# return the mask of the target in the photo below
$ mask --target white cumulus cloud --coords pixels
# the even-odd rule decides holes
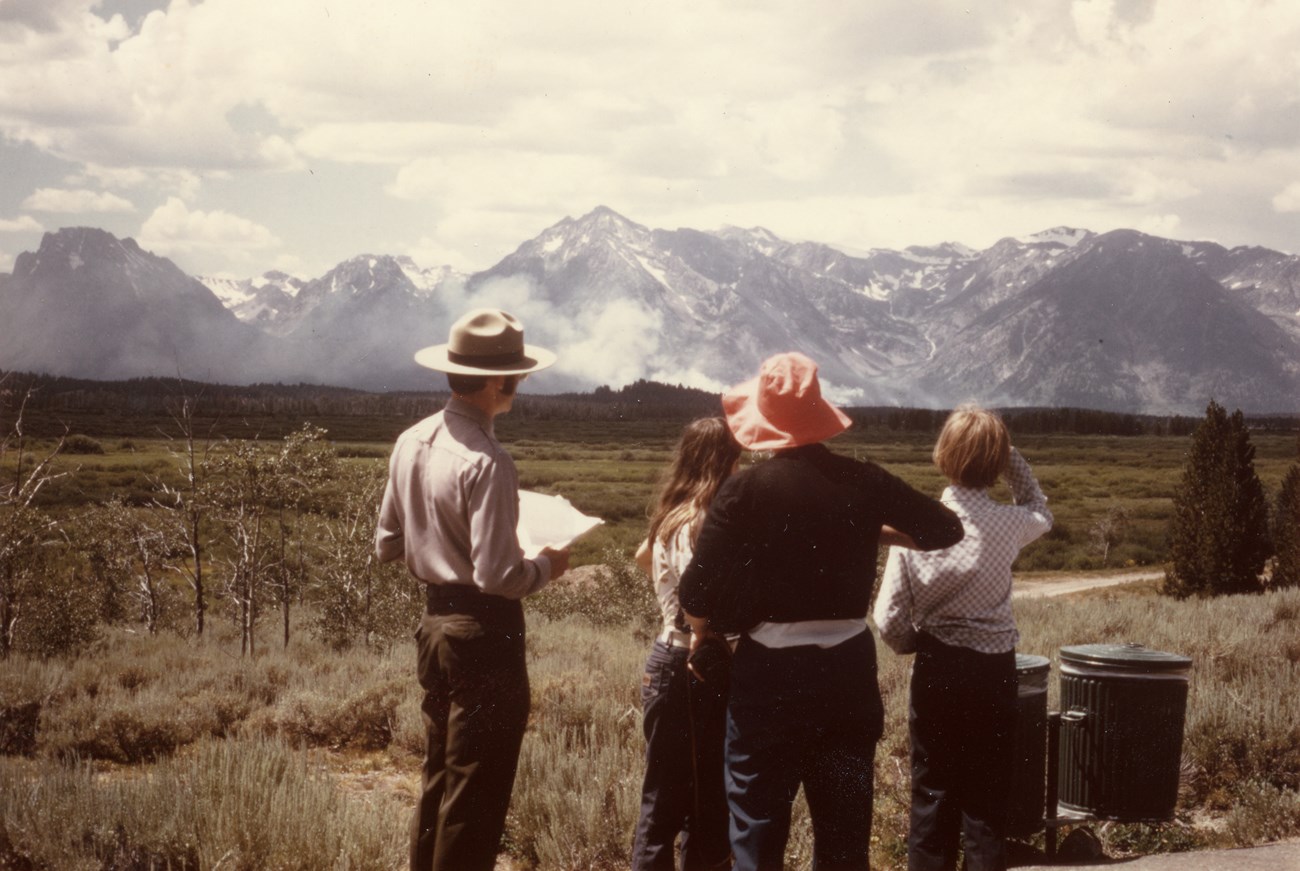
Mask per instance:
[[[480,269],[554,221],[604,203],[651,227],[697,226],[695,215],[719,215],[739,225],[765,224],[790,237],[870,247],[956,239],[976,246],[1061,223],[1103,229],[1176,213],[1190,234],[1275,245],[1297,236],[1295,194],[1277,189],[1297,173],[1300,60],[1300,4],[1206,0],[986,0],[877,0],[873,3],[669,0],[651,5],[565,0],[544,4],[341,0],[0,0],[0,161],[25,148],[65,181],[0,179],[0,199],[16,202],[35,187],[129,189],[135,201],[232,202],[254,225],[271,226],[309,262],[388,244],[471,257]],[[290,217],[284,202],[303,203]]]
[[[128,200],[113,193],[83,189],[68,189],[40,188],[30,195],[23,203],[23,208],[39,211],[70,214],[87,213],[127,213],[135,211],[135,206]]]
[[[14,219],[0,219],[0,232],[42,232],[44,228],[37,220],[29,216],[24,215]]]
[[[145,249],[162,253],[181,253],[221,249],[235,255],[252,251],[265,251],[278,248],[281,242],[269,229],[246,218],[219,210],[210,211],[192,210],[179,198],[173,197],[156,209],[143,224],[138,241]]]
[[[1275,196],[1272,201],[1274,209],[1281,213],[1289,213],[1300,212],[1300,182],[1295,182],[1290,184]]]

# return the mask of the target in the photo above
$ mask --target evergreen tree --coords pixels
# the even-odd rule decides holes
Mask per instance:
[[[1253,465],[1255,452],[1240,409],[1229,417],[1222,406],[1211,400],[1204,419],[1193,434],[1182,481],[1175,494],[1175,511],[1170,534],[1170,558],[1162,591],[1180,598],[1260,591],[1260,575],[1271,552],[1268,509],[1264,491]]]
[[[1273,540],[1276,557],[1273,569],[1271,585],[1275,587],[1300,586],[1300,462],[1292,464],[1284,478],[1275,505],[1273,520]],[[1298,453],[1300,453],[1300,442],[1298,442]]]

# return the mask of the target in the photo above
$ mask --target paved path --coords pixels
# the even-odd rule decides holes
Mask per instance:
[[[1300,841],[1289,841],[1259,847],[1156,855],[1125,859],[1101,859],[1051,865],[1013,865],[1014,871],[1060,871],[1064,869],[1109,868],[1119,871],[1300,871]]]
[[[1013,587],[1012,598],[1037,598],[1064,595],[1098,588],[1159,579],[1163,577],[1163,571],[1146,570],[1113,575],[1095,576],[1086,574],[1047,576],[1037,578],[1015,579]]]

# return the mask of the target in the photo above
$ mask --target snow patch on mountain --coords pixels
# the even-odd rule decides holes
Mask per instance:
[[[818,361],[828,393],[844,404],[944,405],[970,397],[991,403],[1196,409],[1209,389],[1219,398],[1300,395],[1300,258],[1258,248],[1226,249],[1213,243],[1174,242],[1128,230],[1099,235],[1067,227],[1003,239],[979,252],[954,242],[853,254],[815,242],[789,242],[762,228],[652,230],[603,207],[549,227],[485,273],[467,276],[443,266],[426,270],[409,257],[363,253],[309,282],[272,271],[250,279],[187,278],[169,262],[100,231],[51,234],[36,254],[21,254],[0,293],[26,292],[24,324],[47,324],[46,311],[70,311],[66,288],[110,288],[155,308],[182,297],[255,327],[266,367],[258,379],[312,380],[375,389],[411,389],[427,386],[429,376],[410,359],[416,348],[442,340],[453,317],[471,307],[504,307],[527,323],[530,342],[559,351],[561,360],[535,389],[553,391],[622,385],[644,377],[717,391],[752,376],[761,360],[781,350],[801,350]],[[0,323],[0,355],[39,363],[41,325],[24,338]],[[152,347],[141,332],[134,347],[113,352],[133,358],[113,371],[145,371]],[[84,357],[86,371],[109,371],[104,361]],[[1252,310],[1281,326],[1284,334],[1246,315]],[[52,297],[38,318],[37,292]],[[1211,341],[1231,327],[1231,342]],[[179,330],[173,319],[159,335]]]
[[[1014,237],[1018,241],[1024,244],[1052,245],[1071,248],[1091,238],[1096,235],[1090,231],[1062,226],[1053,228],[1024,236]]]

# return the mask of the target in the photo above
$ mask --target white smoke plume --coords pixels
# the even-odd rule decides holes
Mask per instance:
[[[523,323],[527,343],[544,347],[555,352],[559,357],[553,369],[537,377],[536,388],[543,392],[580,386],[588,389],[603,385],[618,388],[633,382],[656,370],[662,332],[662,316],[632,301],[624,299],[611,300],[602,306],[569,310],[542,297],[531,279],[520,275],[487,281],[472,292],[461,287],[459,295],[453,293],[443,297],[452,320],[473,308],[499,308],[511,313]]]

